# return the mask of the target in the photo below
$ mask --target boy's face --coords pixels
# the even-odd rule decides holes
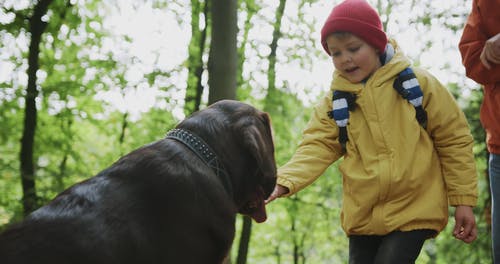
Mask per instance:
[[[342,76],[346,78],[352,83],[358,83],[366,79],[374,73],[377,69],[381,67],[381,63],[379,57],[379,53],[375,48],[353,34],[334,34],[327,37],[326,40],[335,68],[339,71]]]

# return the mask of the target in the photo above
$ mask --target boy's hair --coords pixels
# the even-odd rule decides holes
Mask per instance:
[[[334,32],[330,34],[329,35],[339,39],[343,39],[354,35],[353,33],[345,31],[337,31],[335,32]]]
[[[377,11],[364,0],[346,0],[334,7],[327,19],[321,31],[321,43],[326,52],[330,55],[326,42],[326,38],[333,33],[338,32],[348,32],[355,35],[377,49],[381,55],[384,51],[387,44],[387,37],[383,29],[381,21]]]

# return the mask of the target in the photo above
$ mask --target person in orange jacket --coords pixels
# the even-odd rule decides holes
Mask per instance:
[[[489,154],[489,174],[492,198],[492,246],[494,263],[500,264],[500,0],[474,0],[471,12],[464,27],[461,39],[459,43],[459,49],[461,53],[463,65],[465,66],[467,76],[484,87],[483,101],[481,106],[480,115],[481,122],[486,132],[486,139],[487,147]]]

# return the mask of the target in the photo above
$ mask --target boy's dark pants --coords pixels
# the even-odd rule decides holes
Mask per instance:
[[[415,230],[406,232],[396,231],[383,236],[369,235],[351,235],[349,238],[349,264],[407,264],[414,263],[417,258],[426,239],[430,238],[436,234],[436,231],[432,230]]]

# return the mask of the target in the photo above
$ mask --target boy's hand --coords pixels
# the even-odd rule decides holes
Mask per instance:
[[[487,69],[491,69],[491,65],[490,63],[496,64],[500,64],[500,33],[497,34],[486,41],[482,51],[480,55],[480,59],[482,63]]]
[[[288,188],[278,184],[277,183],[273,191],[269,197],[265,200],[266,205],[267,204],[271,202],[277,198],[282,196],[289,192],[289,190]]]
[[[456,206],[455,213],[455,226],[453,232],[453,236],[458,239],[463,241],[466,243],[470,243],[474,241],[477,237],[477,228],[474,215],[472,209],[472,207],[468,206]]]

